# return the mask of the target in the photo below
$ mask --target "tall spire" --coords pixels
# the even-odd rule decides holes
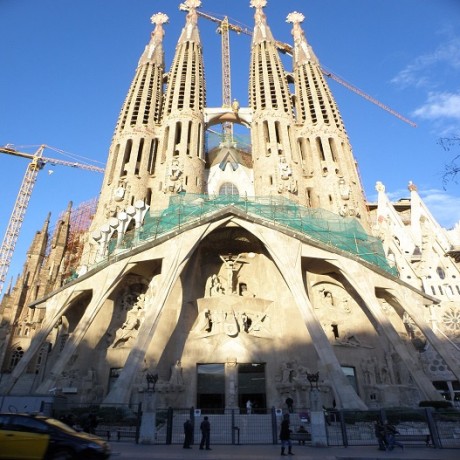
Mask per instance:
[[[92,230],[96,229],[105,223],[108,217],[112,217],[137,201],[142,200],[148,205],[151,198],[151,183],[154,172],[159,139],[162,114],[164,66],[164,57],[163,44],[164,30],[163,25],[168,22],[168,15],[158,12],[151,17],[151,22],[156,26],[151,35],[150,40],[140,58],[130,87],[120,113],[111,145],[105,175],[98,206],[92,225]]]
[[[250,5],[253,8],[255,8],[255,16],[254,14],[255,24],[252,43],[254,45],[262,41],[267,40],[273,41],[274,39],[266,21],[266,16],[262,9],[267,5],[267,0],[251,0]]]
[[[163,44],[163,39],[165,32],[162,24],[168,23],[168,15],[161,13],[157,13],[151,17],[151,23],[157,25],[151,35],[150,43],[145,47],[145,50],[140,59],[138,66],[141,66],[149,62],[158,66],[163,66],[164,61]]]
[[[249,101],[253,114],[251,133],[253,149],[254,184],[256,195],[280,194],[293,199],[297,199],[301,176],[301,171],[297,153],[292,147],[293,126],[294,126],[293,110],[287,77],[280,58],[275,41],[269,29],[263,9],[267,2],[266,0],[251,0],[250,6],[255,8],[255,22],[251,54],[249,90]]]
[[[306,186],[307,205],[316,208],[323,208],[346,217],[358,217],[365,228],[369,230],[370,226],[364,193],[348,137],[336,103],[326,82],[318,60],[308,43],[301,25],[304,19],[304,14],[293,12],[287,16],[287,22],[292,23],[292,34],[294,42],[293,55],[293,69],[295,92],[295,102],[297,145]]]
[[[181,192],[198,193],[203,193],[204,187],[204,110],[206,102],[206,92],[202,49],[197,22],[198,16],[196,10],[201,4],[201,0],[187,0],[179,6],[181,10],[187,11],[186,22],[178,42],[174,58],[170,69],[167,75],[167,87],[164,99],[162,136],[159,148],[158,172],[154,178],[153,190],[159,190],[152,205],[155,209],[161,209],[166,206],[170,195]]]

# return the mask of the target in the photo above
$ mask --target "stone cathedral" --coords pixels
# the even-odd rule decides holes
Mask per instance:
[[[30,246],[22,275],[4,296],[0,308],[0,395],[61,393],[72,403],[139,403],[148,386],[147,375],[157,375],[157,406],[206,409],[243,408],[249,398],[257,408],[281,408],[290,397],[296,407],[309,408],[309,377],[317,373],[324,406],[351,409],[416,406],[422,401],[448,400],[460,405],[460,273],[459,228],[448,231],[440,227],[420,198],[415,184],[409,183],[410,197],[393,203],[386,197],[384,184],[377,182],[378,202],[367,203],[342,117],[302,27],[304,16],[295,11],[286,18],[292,30],[292,69],[285,68],[264,11],[266,0],[250,0],[255,15],[249,69],[249,100],[215,108],[206,106],[206,80],[199,26],[199,0],[185,1],[185,22],[169,67],[165,65],[163,46],[167,16],[159,12],[152,17],[154,29],[139,62],[115,127],[100,195],[88,227],[74,238],[71,204],[51,233],[48,218]],[[230,136],[211,149],[206,142],[209,128],[242,125],[250,130],[251,148],[242,148]]]

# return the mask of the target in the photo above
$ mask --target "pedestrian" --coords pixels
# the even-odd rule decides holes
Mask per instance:
[[[193,426],[190,420],[188,418],[184,424],[184,439],[183,448],[190,449],[191,449],[191,444],[193,444]]]
[[[398,432],[396,428],[391,424],[386,421],[385,420],[384,427],[385,427],[386,441],[388,448],[389,451],[393,450],[395,445],[399,446],[401,449],[405,449],[404,448],[403,444],[397,441],[396,440],[395,435],[399,433]]]
[[[379,417],[375,422],[374,427],[374,432],[378,442],[379,446],[378,450],[386,451],[387,447],[386,444],[385,427],[381,421]]]
[[[285,400],[288,410],[289,413],[293,413],[294,410],[293,407],[294,402],[292,398],[290,397],[289,397]]]
[[[290,427],[289,414],[285,414],[281,423],[280,434],[279,436],[281,441],[281,455],[286,457],[285,449],[287,445],[289,455],[294,455],[292,451],[292,443],[290,437],[291,432]]]
[[[202,436],[200,444],[200,450],[204,449],[205,446],[206,450],[212,450],[210,447],[210,423],[207,416],[205,416],[203,421],[202,421],[200,425],[200,429],[202,434]]]
[[[302,438],[299,438],[299,445],[305,445],[306,440],[309,434],[309,433],[305,428],[303,425],[300,425],[297,431],[297,433],[301,433],[299,434],[306,436]]]
[[[246,403],[247,414],[251,414],[252,412],[252,407],[253,405],[251,400],[249,398],[248,401]]]

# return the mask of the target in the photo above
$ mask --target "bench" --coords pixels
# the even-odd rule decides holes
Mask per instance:
[[[132,430],[117,430],[117,439],[119,442],[121,438],[132,438],[137,439],[137,432]]]
[[[431,439],[431,435],[429,434],[396,434],[395,436],[395,440],[402,443],[415,444],[413,445],[419,444],[423,444],[427,447],[433,446]]]
[[[308,432],[292,432],[290,435],[290,439],[293,441],[298,441],[300,445],[302,442],[303,444],[307,441],[311,441],[311,434]]]

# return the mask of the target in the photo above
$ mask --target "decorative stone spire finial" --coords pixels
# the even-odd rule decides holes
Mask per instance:
[[[142,65],[151,60],[155,58],[155,59],[159,65],[163,62],[162,46],[163,38],[165,34],[164,29],[162,25],[168,22],[169,18],[166,14],[160,12],[155,14],[151,18],[151,23],[156,26],[154,30],[151,34],[150,43],[146,47],[144,52],[139,61],[139,65]]]
[[[304,21],[305,17],[303,14],[296,11],[294,11],[287,16],[286,22],[293,24],[292,33],[294,41],[294,54],[293,52],[294,63],[298,65],[304,63],[312,58],[304,32],[300,24]]]
[[[251,0],[250,4],[250,8],[251,7],[256,9],[256,20],[259,19],[261,20],[265,18],[265,16],[262,10],[266,5],[267,4],[267,0]]]
[[[157,28],[161,28],[163,24],[168,22],[169,18],[166,14],[160,12],[155,14],[151,17],[151,23],[156,25],[157,26],[154,32],[154,34],[157,29]]]
[[[384,184],[381,181],[377,181],[375,187],[376,191],[380,193],[381,193],[385,192],[385,188]]]
[[[411,181],[409,181],[408,188],[408,190],[412,192],[413,191],[417,191],[417,186]]]
[[[179,9],[183,11],[188,11],[186,18],[186,25],[184,29],[184,32],[180,38],[179,43],[185,40],[191,40],[193,33],[196,29],[197,24],[198,20],[198,16],[196,10],[198,8],[201,6],[201,0],[187,0],[179,5]]]
[[[255,22],[255,28],[253,36],[253,44],[257,43],[264,40],[273,40],[272,35],[267,25],[266,16],[262,9],[267,5],[267,0],[251,0],[250,7],[255,8],[255,12],[254,16]]]

